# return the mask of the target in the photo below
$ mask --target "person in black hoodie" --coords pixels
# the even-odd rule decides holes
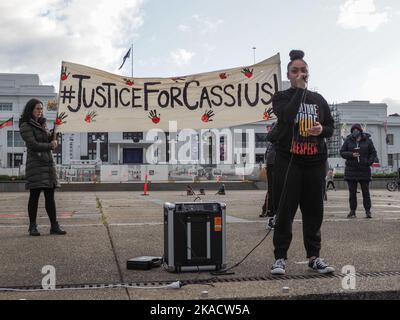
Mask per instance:
[[[293,49],[290,53],[291,62],[288,64],[287,75],[291,83],[291,88],[276,93],[272,99],[273,110],[278,119],[274,134],[270,135],[269,141],[274,140],[276,153],[273,184],[274,196],[274,206],[277,213],[273,240],[275,261],[271,269],[272,275],[281,275],[285,274],[287,254],[292,238],[292,225],[294,217],[299,206],[302,213],[304,243],[310,268],[319,273],[329,273],[334,272],[334,268],[330,266],[320,258],[321,240],[321,226],[323,219],[323,200],[325,185],[325,168],[327,157],[327,147],[324,139],[332,136],[334,129],[334,123],[328,103],[320,94],[307,90],[309,73],[307,63],[303,60],[305,52]]]
[[[377,157],[377,153],[369,134],[363,132],[363,130],[360,124],[354,124],[351,128],[351,134],[346,139],[340,151],[342,157],[346,159],[344,180],[348,182],[349,194],[350,212],[347,217],[352,218],[356,218],[357,198],[357,184],[360,183],[362,192],[364,209],[366,214],[366,218],[371,218],[371,201],[369,189],[369,185],[371,180],[371,166]]]
[[[274,208],[273,193],[273,173],[276,151],[275,153],[275,148],[273,143],[267,140],[267,146],[265,154],[265,158],[267,175],[267,191],[264,203],[262,207],[262,214],[260,214],[260,217],[267,217],[267,230],[273,229],[275,212]],[[277,122],[274,122],[271,126],[267,128],[269,134],[273,129]]]
[[[42,102],[37,99],[32,99],[27,102],[22,115],[19,121],[20,133],[26,145],[27,149],[26,172],[25,174],[27,182],[25,187],[30,190],[30,195],[28,205],[28,211],[30,223],[28,232],[32,236],[40,236],[36,221],[37,217],[38,203],[41,191],[43,191],[45,198],[45,207],[51,223],[50,234],[63,235],[67,233],[60,228],[56,215],[56,206],[54,198],[55,189],[58,185],[55,166],[51,151],[57,147],[57,141],[53,138],[53,134],[48,131],[46,125],[46,120],[43,116],[43,107]]]

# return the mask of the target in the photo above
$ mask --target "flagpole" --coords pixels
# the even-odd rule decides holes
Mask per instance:
[[[131,49],[131,76],[133,79],[133,44],[132,42]]]

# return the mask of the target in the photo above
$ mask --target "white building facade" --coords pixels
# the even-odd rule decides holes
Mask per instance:
[[[27,102],[32,98],[36,98],[42,101],[45,109],[55,101],[56,95],[54,86],[43,85],[40,80],[38,75],[32,74],[8,74],[0,73],[0,123],[13,117],[13,125],[0,129],[0,174],[11,175],[18,175],[21,167],[24,163],[26,156],[26,150],[24,142],[19,133],[19,119]],[[56,115],[56,111],[46,111],[46,116],[51,126],[54,122]]]
[[[267,132],[266,128],[270,123],[262,122],[213,131],[204,130],[192,133],[190,138],[180,133],[161,134],[156,137],[150,136],[145,132],[109,132],[63,134],[59,141],[59,146],[55,153],[56,164],[67,166],[79,162],[93,163],[94,159],[101,160],[102,166],[110,166],[110,177],[118,166],[148,166],[146,171],[157,171],[156,166],[166,166],[177,165],[176,159],[186,159],[189,166],[202,165],[212,167],[218,170],[231,170],[235,167],[254,164],[258,166],[264,159]],[[40,98],[45,108],[45,115],[49,122],[49,127],[53,125],[57,113],[51,107],[57,96],[53,86],[42,85],[38,75],[27,74],[0,74],[0,122],[14,117],[13,127],[6,127],[0,130],[0,174],[18,175],[20,167],[24,165],[26,149],[19,133],[18,120],[27,101],[32,98]],[[353,101],[336,105],[340,123],[335,125],[343,136],[349,134],[351,125],[359,122],[372,137],[381,166],[395,170],[399,167],[400,143],[400,117],[387,116],[387,105],[365,101]],[[330,159],[331,166],[343,165],[344,161],[339,157]],[[170,168],[162,174],[168,178]],[[288,83],[284,81],[283,86],[287,87]],[[14,147],[12,140],[14,131]],[[181,147],[186,144],[186,149]]]
[[[395,171],[399,168],[400,142],[400,116],[388,116],[387,111],[387,105],[383,103],[372,103],[368,101],[349,101],[351,102],[338,104],[336,106],[339,114],[341,134],[343,138],[350,133],[350,129],[353,124],[358,123],[364,128],[364,131],[370,134],[376,150],[380,166],[388,171]]]

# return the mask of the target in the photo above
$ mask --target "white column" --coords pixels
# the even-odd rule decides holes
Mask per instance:
[[[120,145],[118,142],[117,147],[117,153],[118,161],[118,165],[120,165],[120,157],[121,159],[120,152]]]

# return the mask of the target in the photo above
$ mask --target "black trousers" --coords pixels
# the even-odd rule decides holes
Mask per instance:
[[[371,207],[371,201],[369,187],[370,182],[368,181],[362,181],[348,180],[349,196],[350,210],[355,211],[356,211],[357,207],[357,184],[360,183],[362,192],[363,200],[363,204],[365,211],[370,211]]]
[[[328,181],[327,183],[326,190],[329,190],[329,187],[332,186],[334,190],[336,190],[335,185],[333,181]]]
[[[308,258],[313,257],[319,257],[321,246],[321,233],[320,229],[323,221],[323,200],[325,185],[325,163],[313,166],[304,166],[292,163],[288,172],[289,160],[277,154],[274,170],[274,204],[277,216],[274,232],[273,243],[275,248],[274,253],[276,259],[287,259],[287,254],[292,238],[292,224],[297,210],[299,206],[302,214],[303,238],[304,244]],[[285,184],[285,177],[287,180]]]
[[[38,206],[39,199],[41,191],[43,190],[45,198],[45,208],[51,223],[53,224],[57,222],[56,213],[56,206],[54,196],[55,188],[49,189],[30,189],[30,195],[28,205],[28,211],[30,223],[36,223]]]
[[[273,217],[275,213],[274,207],[273,194],[273,171],[274,165],[267,165],[267,191],[263,207],[262,208],[262,212],[266,212],[268,217]]]

